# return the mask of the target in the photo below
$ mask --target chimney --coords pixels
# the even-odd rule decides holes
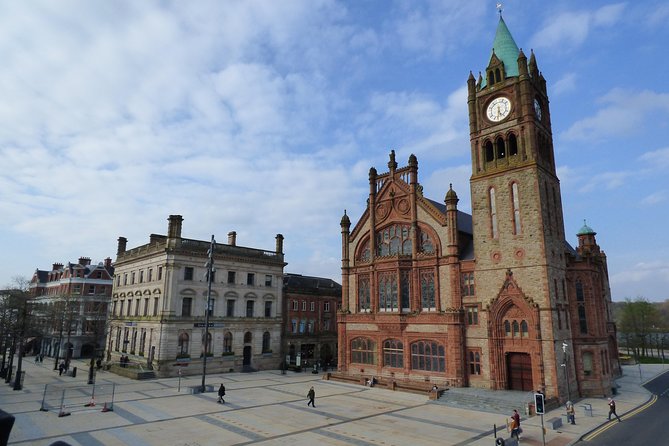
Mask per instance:
[[[283,254],[283,244],[284,236],[281,234],[277,234],[276,237],[276,247],[275,252],[278,254]]]
[[[160,236],[156,234],[150,234],[150,243],[153,244],[157,243],[160,240]]]
[[[183,219],[181,215],[170,215],[168,219],[168,238],[172,238],[174,239],[181,238],[181,234],[182,226]]]
[[[52,271],[57,271],[63,268],[63,264],[59,263],[53,263],[52,267]]]
[[[123,237],[119,237],[118,239],[117,256],[123,254],[126,250],[127,242],[127,238]]]
[[[232,231],[228,233],[228,245],[235,246],[236,246],[236,232],[234,231]]]
[[[91,259],[87,257],[80,257],[78,261],[79,265],[83,266],[87,266],[90,265],[91,261]]]
[[[104,262],[104,265],[105,269],[110,269],[112,265],[112,259],[109,257],[107,257]]]

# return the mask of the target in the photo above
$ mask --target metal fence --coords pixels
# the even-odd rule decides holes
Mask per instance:
[[[44,390],[40,411],[53,411],[58,413],[60,417],[69,415],[73,412],[82,411],[98,411],[105,412],[113,410],[115,391],[115,383],[108,384],[99,384],[83,386],[65,386],[57,384],[46,384]]]

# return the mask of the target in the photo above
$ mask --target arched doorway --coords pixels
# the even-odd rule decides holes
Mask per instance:
[[[531,358],[528,353],[517,353],[508,353],[507,357],[508,389],[511,390],[530,391],[534,389],[532,377],[532,369]]]

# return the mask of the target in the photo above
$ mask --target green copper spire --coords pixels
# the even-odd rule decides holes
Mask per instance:
[[[503,62],[506,77],[513,77],[519,75],[518,64],[519,49],[503,19],[500,11],[500,17],[493,45],[491,56],[494,55]],[[486,86],[486,77],[483,78],[482,87]]]
[[[596,235],[596,232],[590,227],[586,224],[586,220],[584,218],[584,223],[581,229],[578,231],[577,236],[586,235]]]
[[[503,19],[500,14],[499,22],[493,44],[493,50],[496,56],[504,63],[504,67],[507,77],[518,76],[518,69],[517,60],[519,53],[519,49]]]

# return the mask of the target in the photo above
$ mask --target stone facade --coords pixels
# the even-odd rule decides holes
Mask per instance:
[[[534,53],[529,60],[517,47],[501,17],[486,74],[475,79],[471,72],[467,83],[472,162],[471,190],[472,216],[457,210],[458,197],[451,187],[442,204],[424,197],[418,179],[418,160],[411,154],[406,167],[398,168],[393,151],[385,174],[370,168],[368,207],[353,229],[346,213],[342,219],[342,310],[339,315],[339,371],[351,375],[375,375],[409,381],[428,381],[447,386],[469,386],[527,391],[542,389],[546,395],[564,401],[577,395],[609,395],[619,367],[605,257],[587,225],[578,233],[579,249],[571,248],[565,237],[559,180],[556,174],[546,82],[538,68]]]
[[[292,274],[285,274],[284,279],[284,316],[283,349],[286,366],[293,368],[304,368],[319,363],[323,366],[336,364],[337,356],[337,332],[336,313],[341,301],[341,285],[330,279]]]
[[[182,216],[174,215],[169,217],[168,236],[152,234],[149,243],[127,250],[125,237],[119,238],[111,313],[111,328],[107,341],[107,359],[117,364],[122,356],[127,356],[130,363],[144,370],[153,370],[157,376],[176,376],[180,368],[183,375],[201,374],[204,366],[205,333],[209,335],[207,350],[206,370],[211,373],[248,370],[275,369],[279,367],[282,312],[282,284],[284,263],[283,236],[277,234],[275,252],[237,246],[235,232],[228,233],[228,244],[215,243],[213,251],[214,269],[212,276],[207,330],[205,325],[209,286],[206,264],[211,242],[181,238]]]

